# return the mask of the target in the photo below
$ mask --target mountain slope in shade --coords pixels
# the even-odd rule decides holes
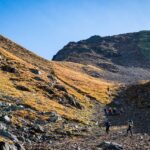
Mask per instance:
[[[133,103],[137,105],[137,107],[144,108],[148,108],[146,109],[150,108],[150,81],[149,81],[147,82],[146,82],[139,84],[132,85],[128,87],[125,91],[126,97],[127,95],[126,99],[127,99],[129,103]]]
[[[135,82],[139,80],[149,80],[150,74],[150,44],[149,46],[150,40],[150,31],[140,31],[142,32],[124,34],[112,36],[103,37],[97,36],[93,36],[86,40],[84,40],[77,42],[71,42],[68,44],[56,54],[53,58],[53,60],[58,61],[67,61],[85,64],[93,65],[106,71],[106,72],[103,76],[100,72],[96,72],[97,76],[110,80],[122,82]]]

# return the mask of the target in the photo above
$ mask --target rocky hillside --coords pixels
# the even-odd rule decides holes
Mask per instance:
[[[136,104],[137,107],[143,108],[147,109],[150,108],[150,81],[148,82],[129,86],[125,91],[125,95],[127,96],[126,99],[127,99],[129,103],[133,103]]]
[[[57,60],[66,60],[60,62],[46,60],[40,57],[19,45],[0,35],[0,149],[5,150],[21,150],[25,149],[29,150],[64,149],[68,149],[72,150],[79,149],[101,149],[100,143],[107,140],[121,144],[125,150],[133,150],[137,148],[142,149],[142,143],[147,150],[149,146],[150,132],[148,127],[149,123],[149,85],[150,73],[149,69],[148,42],[149,36],[148,32],[141,32],[139,33],[129,34],[103,38],[95,36],[87,40],[69,44],[66,48],[68,55],[62,56]],[[131,115],[135,121],[135,134],[133,142],[128,143],[130,138],[124,136],[126,122],[129,118]],[[134,46],[130,46],[131,42],[129,37],[136,38],[135,34],[142,34],[144,42],[141,39],[143,50],[142,55],[137,48],[133,50]],[[121,116],[107,116],[103,110],[108,107],[115,107],[119,109],[122,107],[125,111]],[[103,123],[105,119],[110,119],[112,123],[112,134],[107,136],[105,135]],[[127,40],[130,44],[127,46],[131,48],[126,55],[124,46],[117,47],[115,43],[117,39],[122,41]],[[114,44],[99,44],[100,39],[106,39],[103,40]],[[125,57],[131,56],[135,58],[131,61],[127,61]],[[146,123],[143,124],[145,118],[142,116],[146,116]],[[81,48],[75,50],[73,46]],[[137,83],[133,85],[133,79]],[[127,81],[132,84],[126,85]],[[56,59],[58,57],[57,55],[53,58]],[[92,47],[93,51],[89,51]],[[103,51],[99,52],[100,48]]]
[[[68,44],[56,54],[53,58],[53,60],[58,61],[67,61],[85,64],[93,65],[104,70],[106,72],[102,73],[99,71],[94,72],[89,74],[94,75],[101,78],[101,77],[110,80],[122,82],[134,82],[138,80],[149,79],[150,75],[150,44],[149,46],[150,40],[150,31],[140,31],[142,32],[124,34],[112,36],[103,37],[97,36],[93,36],[86,40],[84,40],[77,42],[71,42]]]
[[[73,86],[78,86],[78,81],[82,77],[75,74],[81,73],[90,76],[95,78],[93,79],[103,80],[108,83],[119,84],[120,88],[117,94],[113,94],[109,88],[107,92],[112,94],[109,97],[112,101],[109,101],[105,107],[108,108],[123,108],[124,112],[122,115],[116,116],[104,116],[111,121],[112,125],[112,134],[106,137],[102,132],[97,130],[95,134],[87,140],[91,138],[94,139],[90,144],[83,140],[77,142],[75,141],[71,141],[67,148],[71,146],[76,143],[76,147],[86,149],[87,144],[89,149],[100,149],[96,146],[100,140],[101,141],[107,140],[121,144],[123,149],[127,150],[140,149],[148,150],[150,145],[146,143],[150,139],[149,134],[150,133],[149,126],[150,120],[149,118],[150,114],[149,105],[150,105],[149,101],[150,95],[149,96],[150,66],[150,31],[143,31],[135,33],[130,33],[113,36],[102,37],[98,36],[93,36],[88,39],[77,42],[71,42],[68,44],[53,57],[54,62],[55,72],[62,80],[66,82],[70,82],[70,78],[73,78]],[[127,121],[132,118],[134,121],[134,131],[135,135],[132,140],[125,136],[126,131],[126,127]],[[65,77],[67,70],[65,69],[70,69],[75,72],[73,76]],[[92,86],[93,82],[92,80],[89,81],[85,79],[88,82],[86,92]],[[59,70],[60,66],[64,68],[60,75]],[[74,76],[79,77],[75,80]],[[61,144],[65,147],[62,148],[66,148],[65,144]],[[85,88],[81,86],[83,91]],[[98,87],[94,85],[95,89]],[[102,93],[105,94],[104,90]],[[100,136],[97,135],[99,132]],[[92,81],[92,84],[89,82]],[[89,92],[92,94],[92,91]],[[104,89],[104,87],[100,87]]]
[[[111,100],[111,94],[116,95],[119,85],[95,78],[79,70],[79,66],[83,67],[83,65],[77,64],[61,64],[48,61],[36,55],[15,43],[8,39],[0,35],[0,121],[0,141],[5,141],[13,143],[13,142],[22,144],[23,142],[25,147],[31,144],[29,148],[34,149],[33,143],[35,144],[45,142],[45,146],[51,143],[53,140],[61,138],[66,135],[83,134],[87,133],[87,126],[94,126],[93,113],[95,113],[95,107],[98,101],[103,104],[109,103]],[[72,67],[74,65],[74,68],[78,68],[78,73],[75,72]]]

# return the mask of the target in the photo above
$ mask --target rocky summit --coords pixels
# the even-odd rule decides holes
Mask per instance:
[[[150,150],[150,60],[150,31],[142,31],[135,33],[130,33],[112,36],[103,37],[97,36],[93,36],[88,39],[77,42],[71,42],[68,44],[53,57],[53,61],[46,60],[40,57],[5,37],[0,34],[0,149],[3,150]],[[126,134],[128,120],[133,120],[133,135],[131,136]],[[105,122],[110,120],[110,130],[109,134],[105,134]]]
[[[98,71],[92,73],[88,72],[93,76],[101,77],[107,79],[105,80],[110,80],[124,82],[132,82],[138,79],[139,80],[145,80],[149,79],[150,73],[149,75],[150,67],[150,44],[149,46],[150,38],[150,31],[142,31],[140,32],[123,34],[112,36],[100,37],[102,36],[93,36],[86,40],[82,40],[78,42],[70,42],[53,57],[53,60],[58,61],[67,61],[89,65],[93,65],[104,70],[107,72],[102,73]]]

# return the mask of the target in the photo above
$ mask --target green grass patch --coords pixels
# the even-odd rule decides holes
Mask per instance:
[[[143,54],[143,56],[149,59],[150,59],[150,32],[143,32],[139,33],[139,40],[138,45],[142,54]]]

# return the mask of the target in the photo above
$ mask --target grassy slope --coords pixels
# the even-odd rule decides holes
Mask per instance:
[[[0,55],[6,58],[12,63],[14,67],[20,71],[20,76],[16,76],[15,74],[7,73],[0,71],[0,91],[6,95],[7,95],[21,99],[20,103],[25,104],[29,106],[34,110],[42,112],[43,111],[47,111],[47,112],[55,110],[62,116],[66,117],[66,118],[78,120],[82,122],[86,122],[89,121],[89,118],[92,113],[92,102],[87,99],[84,95],[87,95],[96,99],[103,103],[108,103],[110,99],[109,94],[108,87],[114,89],[114,83],[108,83],[105,81],[96,79],[89,76],[80,71],[80,67],[83,67],[83,65],[75,64],[76,63],[69,64],[68,62],[69,67],[65,66],[65,62],[63,65],[56,63],[52,62],[48,62],[40,57],[38,66],[34,66],[34,58],[39,58],[33,54],[27,59],[26,53],[22,60],[22,55],[15,54],[18,52],[11,48],[8,50],[5,45],[5,48],[0,47]],[[55,97],[49,98],[45,93],[45,92],[38,88],[39,83],[34,80],[35,75],[30,72],[28,68],[36,68],[42,72],[41,78],[44,80],[44,84],[51,83],[47,77],[48,73],[54,71],[56,75],[60,80],[57,81],[65,86],[67,90],[70,94],[75,96],[80,103],[84,106],[84,110],[78,110],[74,108],[66,107],[58,103],[55,99]],[[19,122],[18,115],[24,117],[29,115],[26,111],[17,111],[13,113],[17,116],[15,116],[13,120]],[[40,119],[47,118],[47,116],[39,116],[31,111],[29,117],[30,120],[40,118]],[[17,90],[15,87],[15,84],[18,85],[22,85],[26,87],[30,90],[30,92]],[[12,78],[16,79],[15,83],[11,79]],[[62,95],[58,91],[57,95]],[[52,63],[54,68],[52,70]]]
[[[83,67],[85,67],[85,65],[77,64],[78,63],[64,62],[54,62],[53,65],[54,71],[56,76],[63,82],[73,87],[73,88],[77,90],[84,95],[86,95],[92,97],[100,102],[105,104],[110,102],[113,97],[114,92],[118,87],[118,85],[112,82],[108,82],[102,79],[98,79],[90,76],[84,73],[83,71]],[[90,66],[87,67],[94,69],[93,68],[97,69],[97,68]]]
[[[1,48],[0,51],[0,55],[8,59],[9,59],[10,62],[15,63],[15,66],[21,73],[19,77],[14,74],[10,73],[6,73],[2,71],[0,71],[0,91],[6,95],[8,95],[22,100],[18,103],[25,104],[26,104],[29,106],[34,110],[36,110],[42,112],[44,111],[47,112],[54,110],[58,112],[59,114],[71,119],[76,119],[77,117],[76,115],[72,115],[76,113],[76,110],[70,108],[66,108],[55,101],[55,97],[50,99],[51,98],[48,98],[44,91],[41,90],[36,87],[40,84],[33,80],[33,79],[35,75],[31,73],[28,69],[31,68],[37,68],[30,64],[25,62],[19,58],[15,56]],[[26,87],[30,90],[30,92],[17,90],[15,87],[15,84],[20,85],[22,85]],[[47,77],[48,74],[46,72],[42,71],[42,73],[41,78],[44,80],[45,84],[48,83],[50,83]],[[17,80],[14,85],[14,82],[9,78],[12,78],[17,79]],[[19,114],[20,116],[20,111],[16,111],[18,112],[14,112],[14,114]],[[33,116],[33,115],[26,114],[26,112],[24,112],[24,115]],[[38,117],[42,117],[35,114],[34,116],[37,117],[33,119],[35,119]],[[23,114],[23,112],[21,111],[22,116]]]
[[[4,49],[8,52],[9,52],[14,55],[28,63],[33,65],[47,72],[53,73],[52,72],[51,66],[48,60],[46,60],[43,58],[35,54],[21,46],[17,44],[12,41],[1,35],[0,36],[0,47]]]

